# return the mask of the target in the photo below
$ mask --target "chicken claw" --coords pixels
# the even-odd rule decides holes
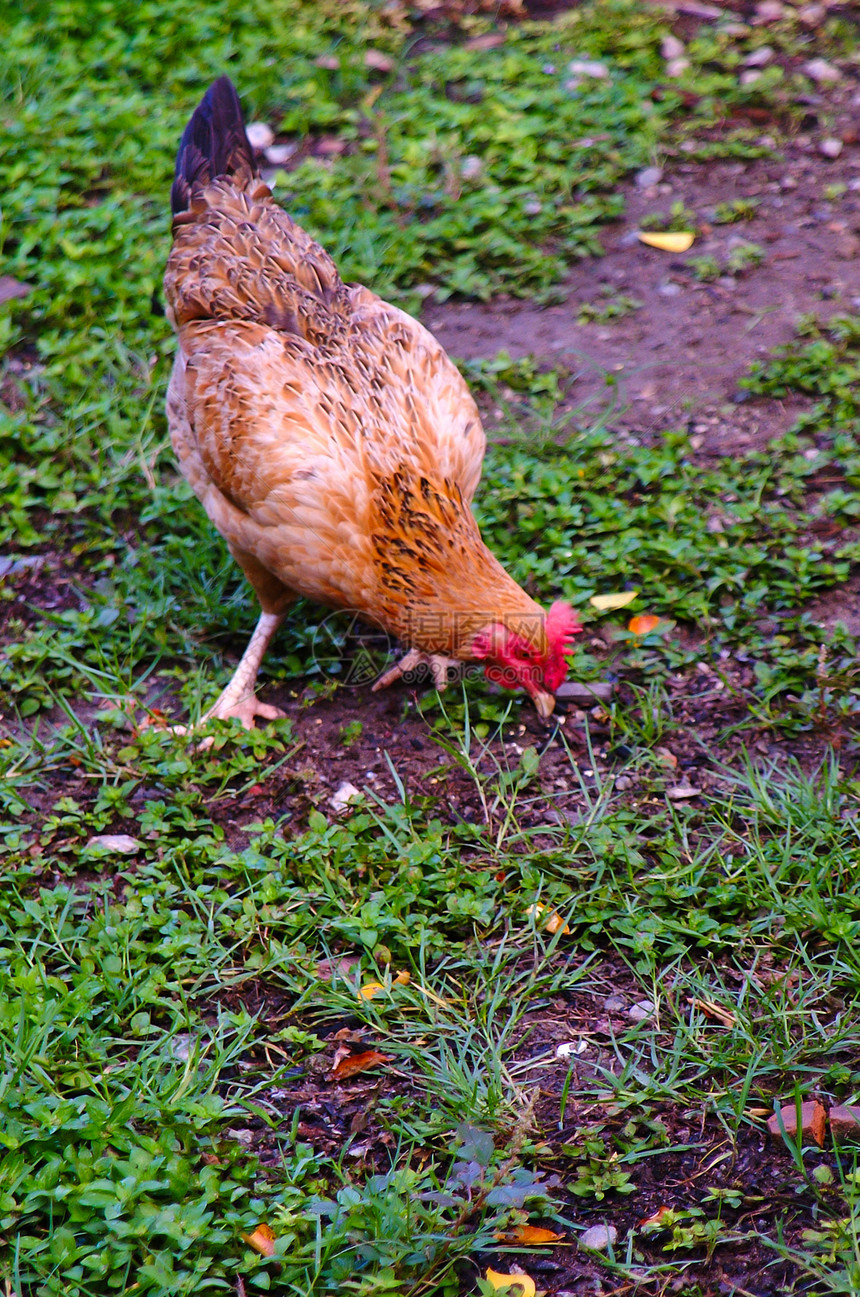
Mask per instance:
[[[375,692],[387,687],[398,679],[422,666],[428,667],[437,689],[441,691],[447,686],[449,668],[460,666],[458,661],[440,654],[429,654],[417,649],[411,649],[373,684],[371,691]]]
[[[255,729],[255,717],[267,720],[281,719],[287,714],[275,706],[261,702],[253,693],[235,701],[228,700],[229,685],[214,706],[207,711],[194,726],[177,725],[171,727],[171,732],[179,736],[192,734],[201,728],[211,719],[226,720],[237,718],[246,730]],[[213,746],[214,738],[209,735],[197,745],[197,750],[204,751]]]
[[[242,658],[229,682],[215,703],[201,718],[195,726],[171,726],[173,734],[187,735],[214,719],[225,720],[238,718],[246,729],[255,729],[255,717],[272,720],[284,717],[285,713],[277,707],[260,701],[254,693],[254,685],[264,654],[283,619],[283,615],[262,612],[255,630]],[[212,746],[214,740],[211,736],[204,739],[196,746],[202,751]]]

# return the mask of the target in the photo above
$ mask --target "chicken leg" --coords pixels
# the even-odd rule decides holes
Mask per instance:
[[[385,672],[372,686],[372,691],[375,692],[385,688],[406,674],[412,672],[419,666],[426,666],[431,674],[437,689],[441,691],[446,687],[448,679],[448,671],[451,666],[455,668],[461,664],[455,659],[439,654],[429,654],[417,649],[411,649],[395,664]]]
[[[268,720],[284,717],[285,713],[276,707],[259,701],[254,692],[254,686],[260,666],[271,641],[284,618],[284,612],[274,613],[262,611],[250,641],[231,679],[215,703],[201,718],[197,726],[175,726],[172,731],[177,734],[186,734],[213,719],[227,720],[236,717],[246,729],[253,729],[256,716]]]

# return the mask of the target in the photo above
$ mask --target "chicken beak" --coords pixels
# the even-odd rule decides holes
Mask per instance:
[[[532,695],[535,707],[541,719],[545,721],[549,719],[555,708],[556,700],[553,694],[543,691],[539,691]]]

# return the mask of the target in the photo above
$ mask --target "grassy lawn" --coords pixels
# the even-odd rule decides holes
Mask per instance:
[[[768,109],[780,131],[799,127],[805,58],[850,56],[850,25],[838,15],[813,32],[790,11],[773,27],[710,20],[684,36],[688,69],[666,76],[666,19],[628,0],[593,0],[541,23],[462,14],[456,3],[424,19],[406,3],[172,4],[30,0],[8,21],[1,52],[0,239],[12,291],[0,307],[0,712],[0,1278],[5,1296],[234,1293],[406,1295],[614,1293],[860,1294],[860,1164],[851,1140],[767,1134],[774,1105],[860,1103],[860,851],[857,772],[858,644],[849,627],[860,551],[860,316],[803,321],[794,342],[743,380],[748,401],[806,400],[800,422],[777,442],[724,459],[699,457],[686,427],[638,438],[577,409],[565,368],[504,356],[463,367],[495,430],[476,507],[487,543],[536,597],[569,599],[588,625],[573,655],[572,679],[602,688],[542,729],[524,704],[471,679],[442,696],[351,692],[319,642],[354,648],[350,633],[310,606],[289,618],[262,675],[289,717],[252,734],[221,723],[206,753],[142,718],[203,712],[254,624],[252,599],[172,461],[162,408],[174,343],[159,306],[173,156],[187,116],[212,78],[229,71],[249,111],[297,149],[271,179],[279,199],[336,257],[343,273],[411,309],[457,295],[563,301],[565,267],[600,252],[599,232],[623,212],[622,182],[647,165],[768,153],[754,114]],[[332,806],[326,766],[348,764],[361,798],[338,815]],[[752,83],[738,72],[767,41],[778,55]],[[592,596],[636,591],[626,608],[598,611]],[[583,1231],[606,1224],[609,1244],[582,1247]]]

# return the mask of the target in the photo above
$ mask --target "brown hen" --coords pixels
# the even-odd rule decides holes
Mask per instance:
[[[223,76],[208,91],[183,133],[172,192],[174,241],[165,276],[168,313],[180,341],[166,402],[172,442],[183,473],[257,594],[262,610],[256,630],[231,681],[204,719],[238,716],[246,726],[281,713],[255,699],[254,687],[261,660],[289,605],[301,594],[336,609],[351,610],[400,639],[411,651],[373,686],[378,688],[425,661],[442,687],[449,661],[482,661],[489,679],[529,692],[543,718],[553,710],[555,691],[566,674],[565,653],[578,626],[572,610],[560,603],[545,612],[511,578],[483,543],[469,504],[479,483],[485,440],[477,408],[460,374],[427,329],[362,286],[343,284],[329,255],[280,208],[257,173],[234,86]]]

